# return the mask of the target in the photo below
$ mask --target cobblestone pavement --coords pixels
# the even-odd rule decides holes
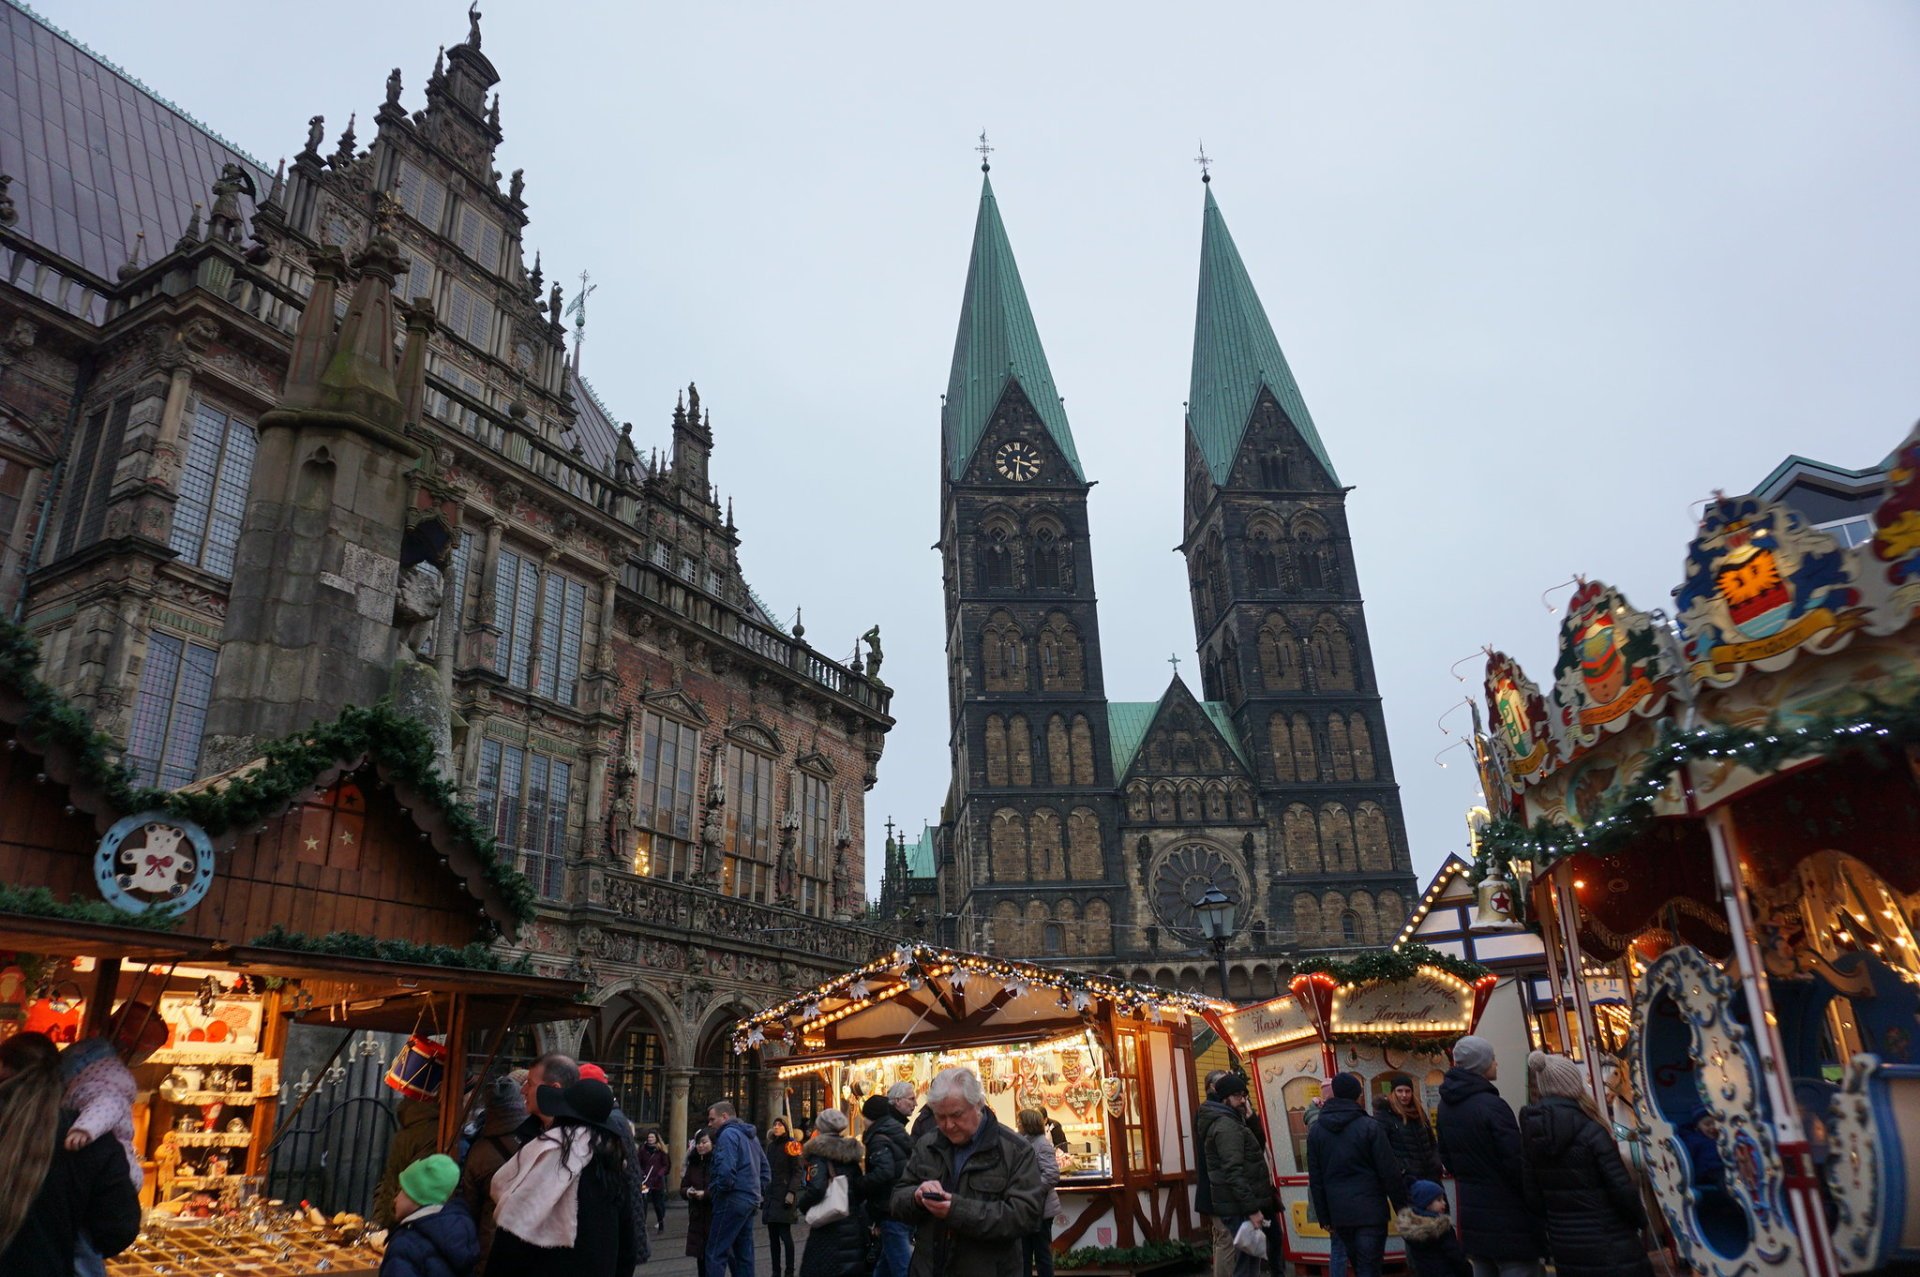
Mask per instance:
[[[687,1218],[685,1203],[676,1200],[669,1204],[664,1234],[654,1230],[652,1213],[648,1211],[649,1241],[652,1247],[652,1259],[637,1270],[638,1277],[696,1277],[695,1259],[684,1255]],[[773,1277],[768,1270],[768,1238],[764,1225],[755,1224],[755,1277]],[[794,1228],[796,1258],[795,1271],[798,1271],[798,1255],[803,1251],[807,1229],[805,1223],[797,1223]]]

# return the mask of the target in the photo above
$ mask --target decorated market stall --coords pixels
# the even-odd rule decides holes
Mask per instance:
[[[1498,981],[1486,967],[1429,948],[1404,944],[1341,962],[1303,960],[1285,995],[1244,1008],[1212,1010],[1206,1017],[1248,1065],[1255,1107],[1262,1121],[1280,1195],[1285,1257],[1291,1264],[1328,1265],[1332,1234],[1312,1213],[1308,1189],[1306,1140],[1335,1072],[1356,1073],[1367,1084],[1367,1107],[1391,1090],[1390,1078],[1399,1073],[1410,1077],[1428,1114],[1434,1111],[1452,1043],[1475,1029]],[[1396,1235],[1389,1236],[1389,1258],[1402,1259],[1405,1253]]]
[[[1189,1017],[1230,1005],[1199,996],[1027,963],[913,944],[740,1022],[733,1037],[736,1051],[785,1047],[781,1077],[822,1076],[830,1096],[856,1119],[864,1098],[908,1080],[923,1097],[936,1072],[954,1065],[977,1071],[997,1119],[1013,1128],[1018,1110],[1038,1107],[1060,1122],[1066,1139],[1060,1188],[1066,1218],[1056,1226],[1056,1250],[1086,1246],[1124,1250],[1193,1237],[1191,1115],[1195,1106]]]
[[[531,894],[434,774],[425,731],[383,709],[355,710],[294,740],[276,743],[249,765],[178,791],[136,790],[80,716],[32,676],[33,650],[15,631],[0,631],[0,1036],[31,1028],[65,1042],[114,1031],[152,1053],[137,1065],[136,1145],[144,1160],[149,1221],[140,1243],[108,1265],[113,1277],[191,1277],[240,1270],[276,1277],[328,1270],[336,1277],[377,1268],[379,1253],[359,1245],[366,1221],[269,1201],[264,1188],[276,1131],[314,1088],[283,1076],[282,1057],[293,1023],[409,1034],[390,1072],[396,1091],[439,1102],[439,1145],[451,1148],[462,1115],[456,1084],[495,1051],[510,1026],[575,1015],[579,983],[536,974],[488,941],[513,936],[530,914]]]
[[[1481,890],[1545,931],[1556,980],[1571,990],[1571,1030],[1598,1091],[1608,1064],[1621,1056],[1659,1204],[1684,1259],[1707,1274],[1831,1274],[1881,1271],[1920,1259],[1920,952],[1913,929],[1920,900],[1920,626],[1920,431],[1892,457],[1889,490],[1863,543],[1847,547],[1785,506],[1751,495],[1713,499],[1688,550],[1675,620],[1637,611],[1613,588],[1582,581],[1562,624],[1554,684],[1545,696],[1506,655],[1490,653],[1485,690],[1494,725],[1485,780],[1497,819],[1482,838]],[[1567,979],[1586,964],[1608,964],[1633,998],[1624,1042],[1590,1006],[1583,981]],[[1702,1114],[1716,1119],[1723,1181],[1693,1164],[1681,1133]]]

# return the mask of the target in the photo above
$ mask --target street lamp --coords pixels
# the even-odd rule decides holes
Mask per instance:
[[[1229,998],[1226,950],[1234,931],[1236,907],[1235,902],[1216,885],[1208,887],[1204,894],[1192,903],[1202,935],[1210,944],[1218,961],[1222,998]]]

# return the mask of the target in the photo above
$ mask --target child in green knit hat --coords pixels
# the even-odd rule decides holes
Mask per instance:
[[[399,1173],[393,1213],[396,1221],[389,1235],[379,1277],[469,1277],[479,1259],[478,1228],[465,1202],[454,1196],[461,1172],[451,1157],[436,1153],[412,1163]]]

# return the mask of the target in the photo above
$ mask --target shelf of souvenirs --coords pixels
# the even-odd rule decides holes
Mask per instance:
[[[162,1089],[156,1093],[160,1099],[182,1106],[201,1106],[217,1103],[235,1107],[251,1106],[263,1099],[275,1098],[260,1096],[251,1091],[187,1091],[168,1093]]]
[[[252,1131],[211,1131],[171,1132],[182,1147],[217,1147],[236,1148],[248,1146],[252,1139]]]

